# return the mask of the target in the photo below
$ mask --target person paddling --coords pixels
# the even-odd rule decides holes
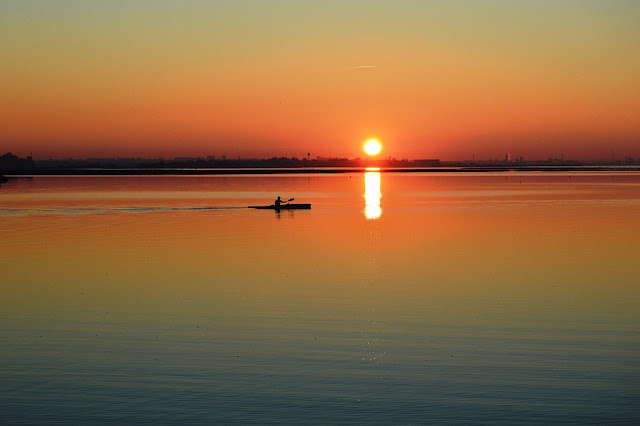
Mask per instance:
[[[305,203],[291,204],[291,202],[295,200],[295,198],[291,198],[287,200],[282,200],[279,195],[276,200],[271,205],[265,206],[248,206],[248,208],[259,209],[272,209],[278,211],[281,209],[308,209],[312,208],[310,203]]]
[[[294,199],[295,198],[291,198],[287,200],[282,200],[280,195],[279,195],[272,206],[277,210],[281,208],[279,207],[286,208],[290,208],[289,202],[293,201]]]

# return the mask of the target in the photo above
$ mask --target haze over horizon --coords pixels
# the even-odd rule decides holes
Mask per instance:
[[[94,157],[166,157],[203,155],[257,157],[287,156],[362,157],[362,144],[367,137],[379,137],[383,145],[382,157],[454,160],[501,158],[506,153],[527,159],[568,158],[585,161],[611,158],[640,157],[640,1],[501,2],[424,1],[196,2],[91,2],[69,0],[65,1],[0,1],[0,98],[0,151],[39,158]]]

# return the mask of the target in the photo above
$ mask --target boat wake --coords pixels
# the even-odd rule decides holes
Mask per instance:
[[[196,211],[230,210],[241,209],[246,209],[246,207],[235,207],[206,206],[202,207],[142,207],[120,208],[55,208],[37,209],[31,208],[17,209],[0,209],[0,217],[5,216],[55,215],[80,215],[89,214],[112,213],[144,213],[155,212]]]

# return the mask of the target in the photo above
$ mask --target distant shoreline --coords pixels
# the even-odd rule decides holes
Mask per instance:
[[[317,159],[276,157],[262,159],[201,157],[178,157],[167,160],[163,159],[127,158],[51,159],[34,160],[31,156],[21,158],[9,152],[0,157],[0,173],[9,176],[72,175],[104,176],[115,175],[259,175],[282,174],[326,174],[361,173],[374,169],[386,173],[483,173],[492,172],[496,173],[516,171],[521,172],[633,171],[640,171],[640,160],[628,157],[623,161],[616,161],[612,155],[611,161],[585,163],[563,158],[550,158],[546,160],[525,160],[521,157],[512,160],[508,155],[502,160],[442,161],[436,158],[427,159],[399,160],[393,158],[381,159],[315,158]]]
[[[275,168],[230,168],[226,169],[204,168],[122,168],[115,169],[99,168],[61,168],[49,169],[13,170],[4,172],[6,177],[32,176],[62,176],[66,175],[79,176],[112,176],[135,175],[259,175],[282,174],[329,174],[362,173],[373,171],[378,171],[384,173],[450,173],[525,172],[572,172],[583,171],[587,172],[604,171],[610,172],[617,171],[623,172],[640,171],[640,165],[621,165],[619,166],[495,166],[430,167],[426,168],[422,167],[403,168],[399,167],[379,167],[373,168],[359,167]]]

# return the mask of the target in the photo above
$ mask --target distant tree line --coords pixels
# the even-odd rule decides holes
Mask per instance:
[[[35,168],[34,162],[31,156],[25,158],[21,158],[15,155],[10,152],[0,156],[0,174],[5,171],[20,170],[31,170]]]
[[[375,166],[386,167],[390,166],[407,167],[414,165],[426,165],[422,159],[414,161],[389,159],[379,160],[366,159],[328,158],[312,159],[292,157],[274,157],[265,159],[249,159],[243,158],[233,159],[201,158],[152,159],[132,158],[80,159],[41,160],[36,162],[37,168],[54,169],[116,169],[120,168],[137,169],[195,169],[246,168],[302,168],[325,167],[358,167]],[[430,166],[439,165],[439,160],[428,160]]]

